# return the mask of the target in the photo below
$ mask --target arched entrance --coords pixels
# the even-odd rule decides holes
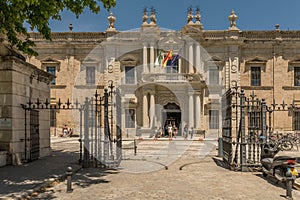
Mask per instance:
[[[178,131],[177,135],[181,135],[181,112],[180,108],[177,104],[173,103],[167,103],[169,104],[165,105],[163,110],[162,111],[162,123],[161,123],[163,126],[165,135],[168,135],[167,128],[167,127],[170,123],[172,126],[175,125],[177,127]]]

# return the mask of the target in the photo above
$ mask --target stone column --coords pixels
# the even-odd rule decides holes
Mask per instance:
[[[150,128],[152,128],[154,124],[155,114],[155,103],[154,94],[151,94],[150,97],[150,111],[149,109],[150,114],[149,112],[150,118]]]
[[[198,42],[196,45],[196,62],[195,66],[197,71],[195,72],[200,73],[202,73],[201,70],[200,58],[201,58],[200,50],[200,46]]]
[[[191,43],[187,44],[189,45],[188,49],[189,47],[189,54],[188,52],[189,56],[189,72],[187,73],[193,73],[193,44]]]
[[[147,56],[147,45],[148,44],[144,43],[143,50],[143,67],[144,73],[148,73],[148,66],[147,59],[148,61]]]
[[[194,99],[193,94],[189,94],[189,127],[191,127],[189,128],[194,127]]]
[[[150,44],[150,66],[149,64],[150,68],[150,72],[153,72],[154,68],[153,69],[154,63],[154,48],[153,44]]]
[[[149,126],[149,122],[148,111],[148,101],[147,96],[148,95],[144,94],[143,99],[143,126],[144,128]]]
[[[200,129],[201,125],[201,107],[200,94],[197,94],[195,98],[195,124],[196,128],[195,126],[196,129]]]

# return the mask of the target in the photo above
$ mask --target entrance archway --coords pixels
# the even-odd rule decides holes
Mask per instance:
[[[181,135],[181,112],[180,108],[177,104],[173,103],[167,103],[169,104],[165,105],[163,110],[162,111],[162,124],[164,128],[164,131],[165,135],[168,135],[167,127],[170,123],[173,127],[174,124],[176,126],[178,131],[177,135]]]

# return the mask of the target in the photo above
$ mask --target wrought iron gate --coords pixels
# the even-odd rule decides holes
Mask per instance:
[[[36,160],[39,158],[39,148],[40,150],[39,141],[40,137],[39,136],[39,111],[35,110],[30,110],[30,139],[29,137],[30,145],[30,156],[29,161]]]
[[[264,99],[257,99],[253,92],[249,98],[245,97],[244,91],[238,92],[238,86],[229,90],[224,94],[222,99],[223,115],[223,129],[222,134],[224,162],[234,170],[248,171],[249,168],[260,167],[261,146],[266,142],[267,136],[267,128],[266,124],[267,108]],[[234,120],[236,124],[236,127],[231,127]],[[235,128],[235,135],[233,135],[233,129]]]
[[[111,84],[108,89],[104,89],[104,95],[100,96],[97,91],[95,93],[93,97],[87,97],[83,103],[79,103],[77,99],[73,104],[69,99],[63,104],[59,98],[57,105],[50,105],[49,100],[41,101],[38,98],[35,103],[30,101],[26,104],[22,104],[22,107],[25,111],[25,158],[26,160],[27,143],[26,128],[27,124],[26,115],[26,111],[30,111],[30,160],[38,159],[39,155],[39,114],[38,110],[58,110],[62,111],[67,110],[72,110],[77,113],[76,116],[79,116],[79,149],[80,153],[79,162],[85,167],[93,166],[110,167],[115,167],[120,164],[122,157],[122,148],[121,99],[120,91]]]
[[[272,122],[272,112],[285,112],[292,113],[297,112],[300,108],[295,105],[293,101],[289,107],[284,101],[280,104],[276,104],[275,101],[268,107],[265,100],[257,98],[253,91],[249,97],[246,97],[243,90],[238,91],[238,87],[234,87],[226,92],[222,97],[223,125],[222,137],[223,153],[223,159],[231,168],[235,170],[247,171],[250,169],[261,167],[260,161],[261,157],[262,146],[271,139],[270,137],[273,133]],[[234,121],[237,127],[231,126]]]

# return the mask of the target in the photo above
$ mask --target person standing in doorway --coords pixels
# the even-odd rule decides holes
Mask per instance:
[[[173,127],[172,127],[171,123],[169,123],[168,128],[169,139],[170,138],[172,138]]]
[[[173,134],[175,138],[176,138],[178,130],[177,126],[176,125],[174,121],[173,125],[172,130],[173,128]]]

